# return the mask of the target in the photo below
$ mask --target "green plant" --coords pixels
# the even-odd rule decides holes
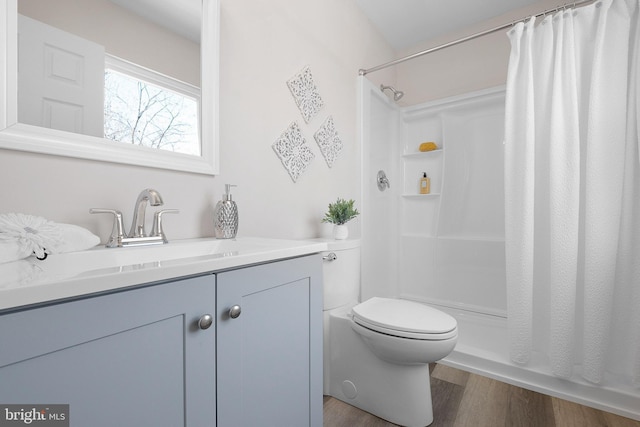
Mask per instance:
[[[330,203],[328,207],[328,212],[325,213],[325,216],[322,220],[322,222],[330,223],[338,225],[342,225],[359,215],[359,212],[354,207],[354,200],[347,201],[343,199],[338,198],[335,203]]]

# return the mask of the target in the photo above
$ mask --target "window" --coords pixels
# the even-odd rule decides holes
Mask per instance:
[[[139,66],[107,55],[105,66],[105,92],[104,137],[110,140],[186,154],[200,156],[201,152],[199,125],[200,89],[193,86]]]

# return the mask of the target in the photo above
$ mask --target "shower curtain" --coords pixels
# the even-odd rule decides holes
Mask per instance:
[[[640,89],[638,0],[602,0],[582,8],[565,10],[543,19],[537,25],[534,19],[516,25],[507,33],[511,43],[506,99],[505,148],[505,228],[510,355],[513,362],[524,364],[544,363],[557,376],[567,378],[578,375],[593,383],[606,383],[608,378],[622,379],[636,387],[640,387],[640,162],[638,129]]]

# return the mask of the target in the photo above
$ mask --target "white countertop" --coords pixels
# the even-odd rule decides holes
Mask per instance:
[[[115,248],[98,247],[85,251],[51,255],[41,262],[33,257],[10,263],[0,264],[0,310],[84,295],[197,274],[217,271],[326,251],[328,243],[316,240],[289,240],[258,238],[240,238],[232,240],[219,240],[210,238],[175,241],[162,245]]]

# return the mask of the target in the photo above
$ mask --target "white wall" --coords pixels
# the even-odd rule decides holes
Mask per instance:
[[[240,205],[241,233],[293,237],[313,237],[322,234],[320,220],[329,203],[340,197],[358,199],[360,192],[360,157],[356,134],[357,84],[358,69],[373,63],[383,62],[394,56],[352,1],[336,0],[267,0],[251,2],[223,1],[222,16],[221,92],[222,130],[221,177],[216,183],[221,190],[223,183],[237,183],[236,199]],[[297,121],[316,158],[294,185],[271,146],[292,121]],[[309,124],[305,124],[285,83],[307,65],[311,67],[314,79],[325,106]],[[328,115],[332,115],[344,146],[341,154],[332,168],[328,167],[318,148],[313,135]],[[357,232],[358,220],[350,225],[352,232]]]
[[[112,228],[107,217],[88,215],[89,207],[108,207],[122,210],[128,227],[136,196],[142,188],[151,187],[161,192],[167,208],[180,208],[181,214],[166,217],[165,230],[170,238],[187,238],[213,235],[212,210],[223,191],[225,183],[238,184],[234,198],[240,206],[240,235],[297,238],[317,237],[324,230],[319,223],[328,203],[338,197],[358,199],[360,192],[360,162],[356,131],[357,71],[361,68],[388,61],[395,56],[351,0],[257,0],[253,1],[221,0],[220,110],[221,176],[214,177],[5,150],[0,150],[0,212],[19,212],[43,216],[54,221],[74,223],[88,228],[105,239]],[[298,122],[316,157],[305,174],[294,185],[270,146],[294,119]],[[285,83],[306,65],[310,65],[325,107],[310,124],[305,125]],[[312,136],[328,115],[332,115],[345,147],[332,169],[328,168]],[[395,84],[395,70],[385,70],[372,78]],[[359,231],[357,222],[350,226],[356,235]]]
[[[405,95],[399,104],[403,106],[413,105],[506,84],[507,71],[510,48],[510,44],[506,34],[508,30],[504,29],[403,63],[397,66],[397,88],[404,91]],[[541,0],[526,7],[514,10],[502,15],[458,31],[452,32],[409,48],[398,53],[401,57],[434,47],[515,21],[556,7],[560,3],[556,0]]]

